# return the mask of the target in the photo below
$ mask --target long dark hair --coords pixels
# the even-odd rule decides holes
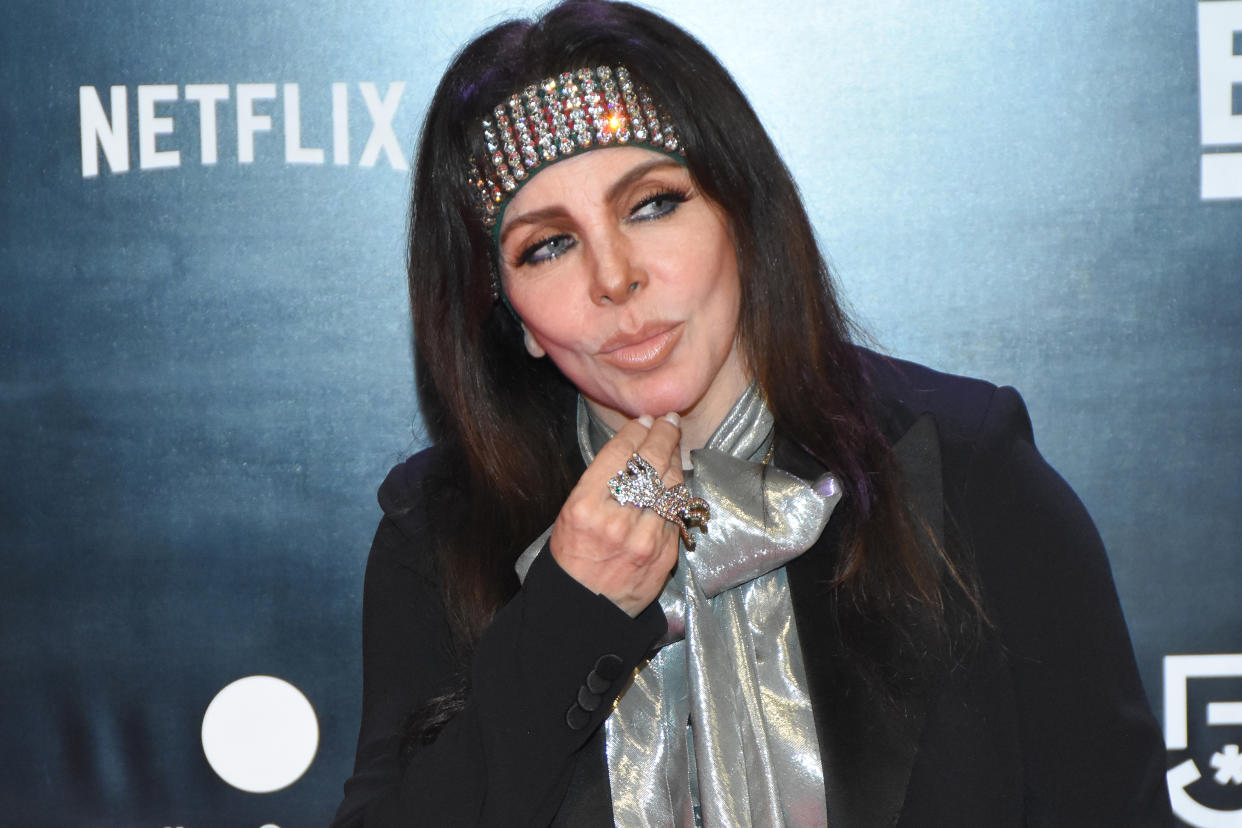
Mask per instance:
[[[623,64],[664,103],[681,136],[690,173],[703,193],[722,207],[731,220],[742,287],[739,335],[748,365],[765,393],[779,431],[843,479],[850,508],[836,586],[849,604],[868,617],[883,617],[895,608],[939,616],[942,606],[940,565],[920,550],[915,526],[900,497],[897,466],[871,409],[850,322],[842,311],[795,184],[748,102],[726,70],[702,44],[674,24],[637,6],[596,0],[567,0],[534,21],[505,22],[478,37],[458,54],[437,88],[425,123],[416,165],[410,232],[409,277],[419,395],[425,421],[450,471],[436,486],[438,506],[454,514],[438,541],[438,563],[450,616],[466,649],[518,587],[511,569],[516,555],[553,521],[574,480],[563,448],[573,391],[549,360],[532,360],[522,346],[518,322],[494,296],[498,263],[494,242],[479,218],[467,174],[470,157],[484,154],[479,121],[515,90],[576,67]]]

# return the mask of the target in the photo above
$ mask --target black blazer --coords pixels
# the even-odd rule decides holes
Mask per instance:
[[[843,501],[819,542],[787,567],[824,766],[829,823],[834,826],[1171,826],[1160,733],[1143,693],[1111,575],[1098,535],[1077,497],[1036,452],[1025,407],[1015,391],[863,353],[877,413],[902,467],[916,509],[953,558],[976,572],[990,624],[969,646],[943,653],[931,637],[873,641],[895,667],[900,680],[879,682],[844,642],[868,641],[866,624],[838,605],[830,585],[839,546]],[[538,556],[520,593],[500,612],[475,649],[469,702],[431,745],[419,747],[404,766],[397,758],[398,730],[408,712],[452,685],[455,673],[447,624],[424,541],[436,525],[427,487],[444,488],[434,447],[395,467],[379,491],[384,513],[368,563],[364,596],[364,705],[357,760],[334,826],[459,825],[610,825],[611,808],[600,726],[625,679],[665,628],[658,604],[632,619],[567,576],[548,553]],[[805,453],[779,437],[774,463],[808,479],[821,472]]]

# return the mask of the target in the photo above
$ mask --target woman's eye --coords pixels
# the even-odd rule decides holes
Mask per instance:
[[[518,265],[535,264],[557,258],[576,244],[572,236],[565,233],[545,238],[525,248],[520,254],[517,261]]]
[[[633,220],[646,220],[659,218],[670,214],[676,210],[680,204],[684,203],[688,198],[687,194],[669,191],[656,194],[642,200],[631,210],[629,218]]]

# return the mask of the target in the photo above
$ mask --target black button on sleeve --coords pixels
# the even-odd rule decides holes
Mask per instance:
[[[586,677],[584,688],[595,694],[604,694],[612,685],[612,681],[602,678],[597,671],[593,670]]]
[[[580,688],[577,697],[577,705],[589,712],[593,712],[598,709],[601,701],[601,697],[584,686]]]
[[[599,675],[599,677],[609,682],[615,681],[620,675],[622,671],[624,663],[621,657],[615,654],[610,653],[602,656],[597,660],[593,672]]]
[[[591,718],[590,714],[576,703],[571,705],[566,714],[566,723],[570,729],[577,731],[586,727],[590,722]]]

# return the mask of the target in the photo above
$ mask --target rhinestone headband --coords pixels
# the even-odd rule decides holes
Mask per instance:
[[[583,68],[532,84],[493,109],[492,117],[482,120],[483,135],[489,155],[482,163],[471,157],[469,177],[477,193],[482,222],[496,233],[507,202],[539,168],[584,150],[620,145],[649,147],[680,158],[685,154],[674,126],[663,108],[657,105],[646,88],[635,83],[624,66]]]

